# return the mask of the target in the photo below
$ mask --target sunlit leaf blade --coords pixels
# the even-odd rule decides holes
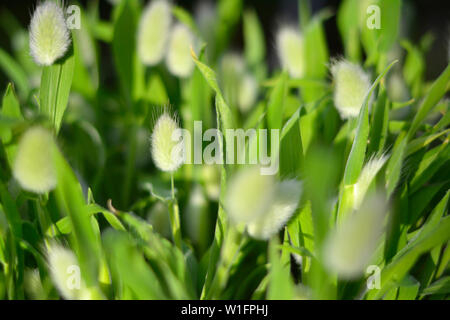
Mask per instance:
[[[420,125],[427,115],[445,94],[448,90],[450,82],[450,66],[449,64],[439,77],[433,84],[429,92],[425,97],[418,110],[414,118],[410,128],[408,132],[408,138],[411,139],[413,138]]]
[[[40,98],[40,112],[49,118],[54,126],[55,132],[59,132],[64,114],[67,107],[73,77],[74,67],[74,60],[73,47],[71,50],[62,61],[59,61],[52,65],[43,68],[39,98]]]
[[[364,162],[367,145],[367,140],[369,136],[369,102],[374,90],[382,79],[396,62],[394,61],[379,75],[369,90],[366,96],[358,118],[358,123],[356,131],[356,135],[347,162],[345,169],[344,177],[343,181],[345,185],[349,185],[355,183],[360,173]]]

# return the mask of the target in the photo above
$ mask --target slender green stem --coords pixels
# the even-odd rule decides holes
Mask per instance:
[[[171,204],[169,209],[171,224],[173,239],[176,246],[181,249],[182,240],[180,224],[179,209],[177,200],[175,196],[174,177],[173,173],[171,173]]]
[[[239,252],[242,241],[241,233],[239,231],[235,226],[230,225],[226,232],[224,240],[222,244],[221,253],[219,263],[217,267],[217,270],[212,281],[209,292],[202,299],[220,299],[220,293],[222,292],[228,281],[230,270]]]
[[[122,196],[122,206],[126,208],[129,203],[132,186],[132,183],[135,170],[136,155],[137,147],[137,127],[133,124],[130,132],[129,141],[130,141],[127,160],[126,163],[126,167],[124,183],[123,191]]]
[[[35,200],[35,203],[38,221],[42,231],[44,235],[48,229],[48,228],[52,228],[52,232],[56,235],[58,231],[55,227],[56,227],[56,223],[53,227],[52,222],[52,220],[47,208],[48,197],[48,193],[44,195],[40,195],[39,198]]]

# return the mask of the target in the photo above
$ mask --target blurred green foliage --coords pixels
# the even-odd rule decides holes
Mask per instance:
[[[424,80],[425,56],[432,39],[426,35],[420,43],[412,43],[401,30],[402,0],[343,0],[337,12],[328,9],[312,14],[308,0],[299,0],[299,28],[304,40],[305,77],[294,79],[279,68],[269,69],[266,41],[274,35],[265,35],[255,10],[245,9],[242,0],[221,0],[201,18],[177,6],[171,8],[174,19],[188,26],[199,41],[192,54],[196,67],[192,75],[184,80],[172,76],[163,63],[145,68],[136,54],[136,34],[144,2],[137,0],[115,1],[111,18],[104,20],[99,17],[99,1],[91,1],[81,9],[81,29],[71,31],[73,44],[69,53],[54,65],[42,68],[35,65],[28,56],[28,26],[4,29],[13,45],[11,53],[0,47],[0,70],[11,82],[4,91],[0,116],[0,299],[57,299],[61,296],[52,281],[46,259],[46,246],[53,241],[63,243],[76,254],[84,280],[96,298],[111,299],[449,299],[450,223],[448,213],[450,180],[449,111],[450,65],[431,83]],[[170,174],[158,172],[150,160],[150,134],[157,114],[168,104],[178,115],[182,127],[192,131],[194,120],[202,121],[203,129],[260,128],[281,129],[278,178],[294,177],[303,181],[304,189],[298,208],[286,226],[268,241],[257,241],[230,222],[223,204],[228,181],[239,168],[234,165],[185,165],[175,173],[175,194],[181,218],[182,245],[175,247],[170,231],[169,211],[173,208]],[[388,208],[386,226],[379,247],[371,261],[381,269],[381,288],[369,290],[365,284],[370,275],[365,274],[353,279],[344,279],[326,266],[323,248],[328,236],[352,210],[353,187],[368,159],[385,154],[390,157],[370,186],[367,197],[380,192]],[[55,162],[58,178],[56,190],[39,196],[22,190],[11,174],[20,135],[34,123],[52,127],[59,146]],[[334,85],[329,76],[330,55],[323,24],[335,14],[344,49],[343,56],[350,61],[361,64],[372,76],[373,81],[357,119],[341,120],[333,102]],[[242,56],[245,71],[257,80],[257,98],[247,113],[240,110],[224,89],[235,84],[219,69],[223,56],[230,53],[230,40],[242,21],[244,42]],[[372,30],[367,27],[368,5],[380,7],[382,28]],[[102,69],[102,59],[111,54],[113,71]],[[27,276],[37,270],[37,285]],[[106,82],[103,73],[113,73],[113,81]]]

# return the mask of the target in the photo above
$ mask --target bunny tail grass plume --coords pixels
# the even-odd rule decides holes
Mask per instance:
[[[153,129],[151,140],[152,145],[151,150],[152,157],[155,164],[160,170],[168,172],[174,172],[183,164],[183,153],[182,142],[177,142],[176,137],[179,127],[177,121],[170,116],[167,112],[164,112],[158,119]]]
[[[78,261],[74,253],[70,250],[56,243],[51,243],[47,249],[47,253],[46,257],[52,281],[60,293],[65,299],[72,300],[87,300],[91,298],[91,294],[81,277]]]
[[[335,228],[327,238],[324,244],[323,255],[325,265],[330,272],[335,272],[341,279],[355,279],[363,275],[367,267],[370,263],[373,255],[378,246],[385,227],[385,218],[387,209],[383,198],[379,196],[373,196],[363,203],[360,209],[349,215]]]
[[[276,193],[276,195],[266,214],[260,218],[255,220],[247,225],[247,232],[253,237],[262,240],[268,240],[282,228],[291,217],[297,208],[301,192],[301,182],[294,180],[286,180],[279,183]]]
[[[37,7],[33,14],[29,29],[30,49],[30,53],[34,60],[37,64],[47,66],[52,64],[66,53],[71,43],[70,32],[67,27],[66,24],[63,10],[61,5],[52,1],[45,1],[37,6]]]
[[[137,40],[138,50],[138,54],[143,64],[150,66],[157,64],[161,61],[165,53],[172,18],[171,13],[171,6],[169,2],[164,0],[157,0],[155,1],[150,1],[144,10],[139,23]]]
[[[275,194],[276,186],[273,176],[265,175],[260,175],[260,168],[257,166],[250,166],[252,167],[243,168],[232,177],[227,188],[227,193],[225,199],[225,207],[226,211],[234,223],[247,223],[259,218],[264,214],[274,198]]]
[[[346,60],[336,60],[331,67],[331,72],[335,84],[334,95],[334,102],[337,109],[343,119],[349,118],[353,118],[358,116],[366,95],[371,85],[369,76],[361,67]]]
[[[378,157],[372,157],[367,163],[362,170],[360,175],[354,187],[354,207],[355,209],[359,208],[370,185],[375,177],[379,171],[385,164],[388,158],[389,157],[385,155]]]
[[[13,174],[23,189],[37,193],[45,193],[53,189],[56,185],[57,181],[57,177],[54,159],[54,155],[56,144],[50,131],[39,126],[36,126],[29,129],[24,133],[19,143],[15,160],[13,166]]]
[[[191,56],[190,49],[194,44],[194,37],[190,29],[183,24],[180,23],[174,26],[170,36],[169,44],[168,53],[166,57],[166,63],[169,71],[174,75],[183,78],[189,77],[191,75],[194,68],[194,62]]]
[[[301,34],[297,29],[297,28],[286,26],[279,30],[276,39],[278,55],[281,63],[282,67],[287,70],[291,77],[296,78],[300,78],[304,76],[304,49],[303,38]]]
[[[258,93],[258,84],[255,78],[250,74],[246,73],[241,80],[240,91],[239,89],[238,105],[239,109],[244,113],[248,112],[252,108],[255,103]]]

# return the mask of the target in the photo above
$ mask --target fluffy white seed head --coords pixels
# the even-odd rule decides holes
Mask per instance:
[[[15,160],[13,166],[13,175],[20,184],[23,189],[37,193],[45,193],[52,190],[56,185],[57,181],[57,177],[54,159],[54,154],[56,146],[51,132],[39,126],[30,128],[26,131],[19,142]]]
[[[252,166],[243,169],[238,172],[231,178],[227,189],[227,193],[225,199],[225,208],[231,219],[235,223],[247,223],[262,217],[273,200],[275,195],[276,185],[273,176],[267,175],[261,175],[259,166]]]
[[[290,76],[294,78],[300,78],[304,76],[305,65],[304,62],[304,48],[303,37],[297,29],[293,27],[286,26],[280,29],[277,34],[276,41],[278,54],[282,67],[289,72]]]
[[[178,141],[179,137],[176,134],[180,132],[177,121],[172,118],[168,113],[163,113],[158,119],[153,129],[151,140],[152,143],[151,150],[152,157],[155,164],[160,170],[168,172],[176,171],[183,163],[183,142]]]
[[[360,207],[360,206],[363,201],[367,191],[373,180],[379,171],[385,164],[388,158],[389,157],[385,155],[378,157],[374,157],[369,160],[362,170],[358,179],[354,187],[354,201],[353,205],[355,209]]]
[[[174,75],[183,78],[187,77],[191,75],[194,68],[194,62],[191,56],[190,49],[194,44],[194,36],[188,27],[180,23],[172,28],[169,43],[168,52],[166,58],[166,63],[169,71]]]
[[[334,96],[334,103],[342,118],[352,118],[358,116],[365,97],[371,85],[369,76],[360,66],[345,60],[337,60],[331,67],[331,72],[335,83]]]
[[[262,240],[268,240],[284,226],[291,217],[297,208],[299,202],[301,191],[301,182],[294,180],[287,180],[279,183],[277,188],[276,195],[267,212],[262,217],[251,222],[247,226],[247,232],[253,237]]]
[[[91,294],[81,277],[79,265],[75,254],[69,249],[55,243],[49,245],[47,252],[47,262],[52,281],[60,293],[65,299],[72,300],[83,300],[91,298]]]
[[[255,78],[250,74],[246,73],[241,80],[240,85],[238,100],[238,105],[241,111],[244,113],[248,112],[253,106],[256,100],[258,92],[258,84]]]
[[[373,197],[366,200],[359,210],[350,215],[335,228],[327,238],[324,245],[323,254],[325,265],[331,272],[335,272],[340,277],[344,279],[354,279],[363,275],[367,266],[370,264],[372,257],[378,245],[385,226],[384,219],[385,221],[386,208],[382,199],[378,197]]]
[[[63,9],[59,4],[52,1],[46,1],[38,5],[32,17],[29,29],[30,38],[30,53],[34,60],[37,64],[47,66],[52,64],[66,53],[71,43],[70,32],[66,25]]]
[[[156,0],[149,3],[144,10],[139,23],[137,39],[138,54],[143,64],[150,66],[157,64],[161,61],[165,53],[167,42],[169,35],[172,18],[171,13],[171,6],[169,2],[164,0]]]

